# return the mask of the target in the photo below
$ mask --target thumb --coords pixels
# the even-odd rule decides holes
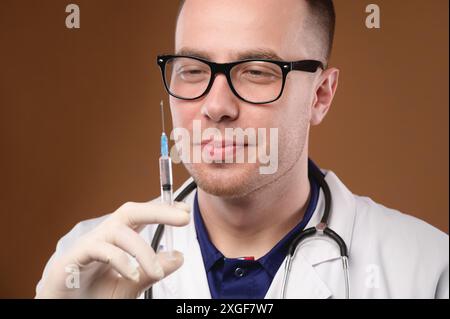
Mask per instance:
[[[166,277],[181,267],[184,261],[184,258],[182,253],[178,251],[174,251],[172,252],[158,252],[156,256],[158,261],[162,268],[164,273],[164,277]]]

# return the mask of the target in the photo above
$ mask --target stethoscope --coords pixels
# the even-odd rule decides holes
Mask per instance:
[[[310,165],[309,173],[313,177],[323,191],[325,202],[324,213],[320,222],[315,226],[301,231],[292,241],[288,249],[285,266],[285,270],[282,283],[281,293],[280,298],[286,299],[287,282],[288,283],[294,258],[301,243],[304,243],[308,238],[308,241],[316,239],[330,239],[339,246],[344,276],[345,292],[345,298],[349,299],[350,288],[349,279],[349,273],[348,254],[347,247],[344,241],[338,234],[328,227],[332,199],[331,192],[323,174],[316,166]],[[182,201],[193,191],[197,188],[196,182],[191,182],[181,191],[175,199],[175,201]],[[156,251],[159,246],[164,230],[164,225],[159,224],[152,240],[151,246]],[[152,288],[150,287],[145,293],[145,299],[152,299]]]

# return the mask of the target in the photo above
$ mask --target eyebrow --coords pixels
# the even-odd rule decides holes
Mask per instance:
[[[277,60],[281,61],[283,60],[277,53],[270,49],[262,48],[258,48],[254,49],[238,52],[232,54],[237,60],[258,59],[262,59]],[[205,59],[211,61],[212,59],[210,54],[206,51],[189,48],[181,48],[175,55],[184,55],[196,57]]]

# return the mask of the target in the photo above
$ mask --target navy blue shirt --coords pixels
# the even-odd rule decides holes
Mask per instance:
[[[210,240],[202,218],[198,203],[197,193],[195,194],[194,205],[194,222],[206,272],[209,286],[212,298],[217,299],[260,299],[264,298],[270,286],[275,275],[285,258],[290,243],[295,237],[308,223],[316,207],[319,195],[319,186],[310,176],[311,194],[309,202],[303,218],[294,228],[265,255],[257,260],[253,260],[252,257],[232,258],[226,258],[213,244]],[[315,165],[310,160],[309,165]]]

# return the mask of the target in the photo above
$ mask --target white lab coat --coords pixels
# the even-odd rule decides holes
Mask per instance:
[[[343,238],[349,249],[350,298],[449,298],[449,238],[447,234],[418,219],[388,208],[374,202],[370,198],[353,195],[331,171],[324,171],[333,198],[329,226]],[[321,239],[308,241],[300,247],[292,264],[292,269],[287,287],[287,298],[344,298],[345,284],[339,251],[336,245],[331,242]],[[181,268],[160,282],[153,286],[154,298],[211,298],[199,244],[197,240],[193,217],[190,224],[181,228],[172,227],[174,234],[174,248],[184,253],[185,262]],[[59,241],[55,252],[44,270],[44,276],[53,260],[71,246],[77,238],[99,224],[107,216],[80,222],[65,236]],[[279,298],[284,270],[284,261],[276,274],[265,298]],[[323,213],[324,203],[323,194],[321,190],[316,209],[306,228],[311,227],[318,223]],[[156,226],[150,224],[139,234],[150,243]],[[193,204],[195,190],[184,200],[188,203]],[[188,180],[177,192],[192,181]]]

